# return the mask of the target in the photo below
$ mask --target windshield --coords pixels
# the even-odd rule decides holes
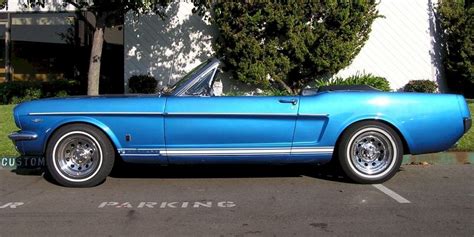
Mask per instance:
[[[173,94],[174,91],[178,88],[185,84],[194,77],[195,73],[197,72],[206,65],[209,61],[210,60],[207,60],[194,68],[187,74],[181,79],[178,81],[172,86],[167,89],[165,89],[164,94],[168,95]]]

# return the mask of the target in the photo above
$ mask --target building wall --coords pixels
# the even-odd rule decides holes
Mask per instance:
[[[74,28],[75,18],[72,6],[63,6],[62,0],[46,0],[44,7],[39,6],[33,7],[27,4],[28,0],[7,0],[4,8],[0,9],[0,39],[1,43],[0,50],[1,54],[0,59],[0,82],[5,81],[6,74],[5,65],[5,38],[6,26],[8,19],[7,13],[9,13],[11,18],[11,29],[10,46],[11,54],[10,58],[11,64],[11,80],[38,80],[63,79],[68,72],[69,67],[67,61],[66,53],[72,50],[67,39]]]
[[[440,66],[439,43],[434,22],[433,7],[437,0],[381,0],[378,9],[383,18],[379,18],[373,23],[370,38],[350,66],[340,71],[337,75],[345,77],[356,74],[369,73],[387,78],[390,82],[392,89],[397,90],[401,89],[409,80],[426,79],[438,82],[442,91],[445,87],[441,77]],[[175,80],[213,54],[211,44],[216,35],[216,30],[207,22],[200,17],[192,14],[193,3],[189,2],[183,2],[171,6],[169,10],[171,18],[164,21],[157,16],[144,16],[137,18],[130,14],[126,16],[124,37],[125,53],[125,82],[131,76],[137,74],[149,74],[154,76],[160,81],[161,85],[173,84]]]
[[[72,47],[68,44],[67,40],[71,35],[75,20],[73,13],[12,13],[11,16],[10,58],[11,64],[11,78],[14,80],[29,80],[35,79],[39,80],[56,79],[60,79],[64,78],[66,71],[67,52],[72,50]],[[3,23],[0,27],[0,63],[0,83],[6,80],[5,60],[5,41],[6,27]],[[0,22],[7,22],[7,15],[4,13],[0,13]]]
[[[155,15],[146,15],[136,16],[131,13],[126,15],[124,27],[124,57],[125,63],[124,78],[126,82],[132,75],[146,74],[151,75],[158,79],[161,86],[172,85],[179,78],[185,74],[190,70],[212,56],[213,52],[212,47],[212,40],[216,34],[215,29],[210,23],[200,16],[191,13],[194,6],[191,2],[185,2],[173,3],[167,10],[168,19],[163,19]]]
[[[355,58],[350,66],[340,71],[337,75],[344,77],[360,73],[370,73],[387,78],[390,82],[392,89],[396,90],[401,88],[410,80],[428,79],[437,82],[441,91],[445,90],[445,84],[442,79],[439,35],[435,23],[433,8],[438,0],[382,0],[378,8],[379,12],[383,17],[376,20],[372,25],[370,37],[361,51]]]
[[[5,51],[5,38],[6,24],[10,15],[11,21],[10,48],[11,52],[10,61],[11,80],[39,80],[72,79],[80,81],[82,85],[87,84],[87,78],[95,17],[91,12],[77,12],[69,5],[64,6],[62,0],[46,0],[44,7],[28,7],[25,0],[8,0],[8,4],[0,11],[0,65],[0,83],[6,80],[6,73],[5,62],[7,61]],[[105,28],[104,40],[105,39],[102,57],[100,85],[100,93],[113,94],[123,94],[123,68],[123,24]],[[84,16],[88,21],[82,20]]]
[[[4,9],[0,9],[0,12],[48,12],[69,11],[73,11],[76,9],[70,5],[64,6],[62,0],[45,0],[44,3],[45,1],[44,7],[43,7],[39,5],[33,7],[29,4],[28,3],[29,0],[7,0],[7,3],[5,8]]]

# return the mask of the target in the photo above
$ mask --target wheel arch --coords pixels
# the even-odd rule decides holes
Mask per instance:
[[[112,144],[116,152],[118,148],[122,148],[118,139],[109,127],[99,121],[95,120],[91,120],[91,118],[87,118],[89,119],[70,119],[63,121],[59,123],[53,128],[51,128],[46,139],[44,143],[43,150],[43,154],[46,152],[47,146],[51,139],[53,134],[63,127],[75,124],[84,124],[89,125],[96,128],[102,132],[104,133],[104,134],[109,140]]]
[[[369,122],[371,121],[383,123],[391,128],[396,132],[400,139],[402,141],[404,154],[410,154],[410,148],[409,146],[406,138],[399,128],[392,123],[386,120],[381,119],[377,119],[367,118],[368,119],[363,119],[351,122],[339,133],[336,143],[335,148],[339,147],[340,142],[345,131],[351,127],[359,123],[364,122]]]

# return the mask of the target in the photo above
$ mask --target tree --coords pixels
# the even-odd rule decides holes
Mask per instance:
[[[101,61],[103,48],[105,28],[123,23],[124,16],[129,10],[139,14],[144,14],[152,12],[163,18],[165,17],[164,11],[166,7],[172,0],[131,0],[123,1],[119,0],[115,1],[105,0],[63,0],[64,8],[68,5],[74,6],[77,11],[87,11],[91,13],[95,16],[95,20],[93,38],[89,64],[87,95],[97,95],[99,92],[99,85]],[[30,0],[29,5],[33,7],[38,6],[44,7],[46,0]],[[88,22],[88,20],[83,16],[84,21]],[[80,17],[84,15],[78,14]]]
[[[105,28],[123,23],[124,16],[127,12],[132,11],[137,14],[143,14],[154,13],[158,15],[163,19],[167,17],[165,13],[166,7],[174,0],[62,0],[64,7],[71,5],[75,7],[76,11],[87,11],[93,14],[95,17],[93,40],[89,64],[87,95],[97,95],[99,92],[100,66],[101,66],[102,51],[104,40],[104,34]],[[210,1],[206,0],[193,0],[195,7],[194,11],[202,14],[210,5]],[[46,0],[29,0],[28,2],[30,6],[34,6],[38,5],[44,8]],[[84,16],[83,20],[88,21]],[[82,16],[80,13],[78,16]]]
[[[448,85],[450,89],[456,92],[461,93],[468,97],[474,97],[474,67],[473,63],[474,59],[474,5],[472,1],[466,0],[442,0],[438,6],[439,22],[442,29],[443,47],[444,54],[443,63]]]
[[[219,1],[214,5],[215,22],[219,29],[220,35],[216,43],[216,53],[222,57],[228,67],[235,75],[241,81],[268,89],[274,87],[286,90],[289,93],[296,93],[311,82],[326,75],[330,75],[349,65],[351,61],[358,53],[368,38],[372,22],[379,16],[376,7],[375,0],[362,1],[330,1],[316,0],[307,2],[295,1]]]

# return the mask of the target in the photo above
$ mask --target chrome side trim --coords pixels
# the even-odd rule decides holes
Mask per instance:
[[[297,115],[300,116],[307,116],[322,117],[329,117],[329,114],[321,114],[305,113],[301,113]]]
[[[167,154],[165,155],[169,157],[174,156],[215,156],[256,156],[261,156],[278,155],[290,155],[290,153],[252,153],[240,154],[226,153],[212,154],[204,153],[201,153],[197,154]]]
[[[170,149],[140,149],[128,148],[118,149],[119,154],[123,156],[160,156],[164,155],[169,156],[246,156],[253,155],[251,156],[260,155],[282,155],[315,154],[332,154],[334,147],[310,147],[312,148],[304,147],[298,147],[294,148],[286,147],[280,148],[237,148],[233,149],[229,148],[192,148]]]
[[[9,139],[13,140],[11,141],[29,140],[33,140],[37,139],[38,135],[36,133],[23,131],[18,131],[20,132],[15,132],[8,135]]]
[[[152,148],[120,148],[122,149],[117,149],[119,154],[122,155],[126,156],[135,155],[154,156],[160,156],[163,149],[164,150],[165,148],[160,149]]]
[[[121,148],[117,150],[128,150],[137,151],[146,150],[151,150],[149,151],[153,150],[154,151],[159,150],[157,151],[162,150],[163,150],[166,148]]]
[[[165,113],[159,112],[32,112],[32,113],[27,114],[32,116],[35,115],[162,115]]]
[[[207,151],[211,150],[212,151],[217,150],[217,151],[236,150],[280,150],[285,149],[283,150],[290,149],[292,148],[290,147],[248,147],[244,148],[169,148],[166,150],[171,151],[187,151],[192,150]]]
[[[167,150],[163,152],[164,154],[169,155],[248,155],[253,154],[251,155],[260,154],[281,154],[290,153],[292,149],[274,149],[266,150],[260,149],[232,150],[228,149],[230,150]]]
[[[330,114],[316,114],[304,113],[300,114],[292,113],[240,113],[206,112],[32,112],[27,114],[31,116],[52,115],[162,115],[185,116],[301,116],[324,117],[328,117]]]
[[[161,156],[161,154],[149,154],[135,153],[131,154],[132,153],[128,154],[119,154],[122,156]]]
[[[297,116],[297,114],[289,113],[231,113],[211,112],[168,112],[164,114],[166,115],[185,116]]]

